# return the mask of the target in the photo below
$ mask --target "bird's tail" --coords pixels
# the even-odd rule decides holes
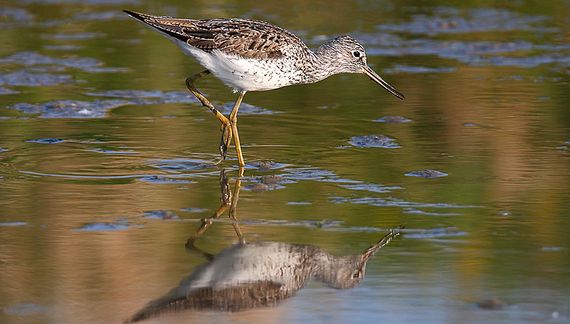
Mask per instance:
[[[188,38],[188,36],[184,31],[184,29],[192,26],[193,19],[186,19],[176,18],[165,16],[156,16],[137,12],[129,10],[122,10],[127,14],[132,17],[150,27],[171,37],[181,40],[185,42]]]

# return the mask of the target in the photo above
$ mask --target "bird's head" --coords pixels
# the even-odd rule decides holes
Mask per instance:
[[[340,36],[322,45],[320,49],[322,51],[326,51],[329,58],[335,61],[334,63],[337,67],[339,73],[360,73],[365,74],[371,79],[379,84],[389,92],[400,99],[404,99],[404,95],[398,91],[384,80],[368,66],[366,52],[363,46],[356,40],[349,36],[345,35],[346,36]]]

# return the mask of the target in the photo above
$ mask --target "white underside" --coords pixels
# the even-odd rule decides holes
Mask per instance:
[[[236,91],[261,91],[275,89],[292,84],[289,78],[284,78],[282,73],[279,73],[293,68],[275,60],[265,60],[261,61],[252,59],[243,58],[238,56],[228,55],[218,50],[214,50],[209,53],[188,45],[184,42],[176,40],[177,45],[181,48],[184,53],[194,58],[214,75]]]

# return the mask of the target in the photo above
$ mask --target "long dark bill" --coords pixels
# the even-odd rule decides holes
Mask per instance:
[[[364,73],[368,76],[374,81],[381,85],[382,87],[395,96],[402,100],[405,98],[404,95],[397,90],[392,86],[385,81],[376,73],[368,66],[365,66],[363,69]]]

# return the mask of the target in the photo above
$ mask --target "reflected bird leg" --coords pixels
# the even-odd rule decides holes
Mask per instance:
[[[194,245],[194,243],[207,229],[212,223],[212,219],[217,219],[231,206],[232,202],[232,194],[226,175],[224,168],[220,172],[220,179],[219,179],[221,195],[220,198],[220,205],[211,217],[202,219],[201,225],[197,231],[187,241],[185,245],[187,249],[192,250],[198,249]]]
[[[199,248],[195,246],[195,242],[207,229],[212,223],[211,218],[206,218],[208,219],[202,219],[202,222],[200,227],[196,232],[196,233],[189,238],[186,243],[185,246],[186,249],[191,252],[196,252],[207,258],[207,259],[211,261],[212,260],[214,256],[211,254],[206,252]]]
[[[198,79],[211,73],[209,70],[205,70],[187,78],[185,82],[187,87],[203,105],[209,109],[216,117],[221,123],[222,135],[219,148],[221,156],[221,159],[215,164],[219,163],[226,159],[227,147],[228,147],[232,137],[232,128],[230,125],[230,120],[225,116],[217,109],[213,105],[200,91],[198,91],[194,85],[194,82]]]
[[[231,203],[229,213],[229,217],[233,222],[233,226],[240,243],[240,244],[245,245],[246,243],[245,239],[242,233],[238,223],[236,215],[237,213],[237,205],[239,198],[239,194],[241,187],[241,179],[237,177],[235,184],[233,196],[231,200]],[[241,167],[239,171],[243,170]]]
[[[230,187],[226,173],[224,168],[220,172],[220,177],[219,181],[220,185],[220,205],[211,217],[202,219],[201,224],[197,231],[187,240],[185,247],[190,251],[198,252],[209,259],[210,254],[203,251],[195,246],[195,241],[206,232],[206,230],[213,224],[212,220],[218,218],[229,209],[228,217],[233,221],[233,226],[240,243],[241,245],[246,243],[238,223],[237,222],[237,205],[239,198],[239,194],[241,187],[241,179],[237,177],[235,184],[233,193]],[[240,168],[240,175],[243,170],[243,168]]]
[[[239,95],[230,114],[230,121],[231,129],[233,134],[237,157],[240,168],[243,168],[245,165],[242,153],[238,131],[237,124],[237,116],[239,108],[246,93],[246,91],[240,91]],[[243,172],[244,171],[240,171],[240,177]]]
[[[199,248],[195,246],[195,242],[207,229],[212,223],[212,218],[204,218],[206,219],[202,219],[202,222],[200,227],[196,232],[195,234],[190,237],[187,241],[185,245],[186,250],[190,252],[195,252],[205,257],[207,260],[212,261],[214,257],[214,255],[210,253],[206,252]]]

